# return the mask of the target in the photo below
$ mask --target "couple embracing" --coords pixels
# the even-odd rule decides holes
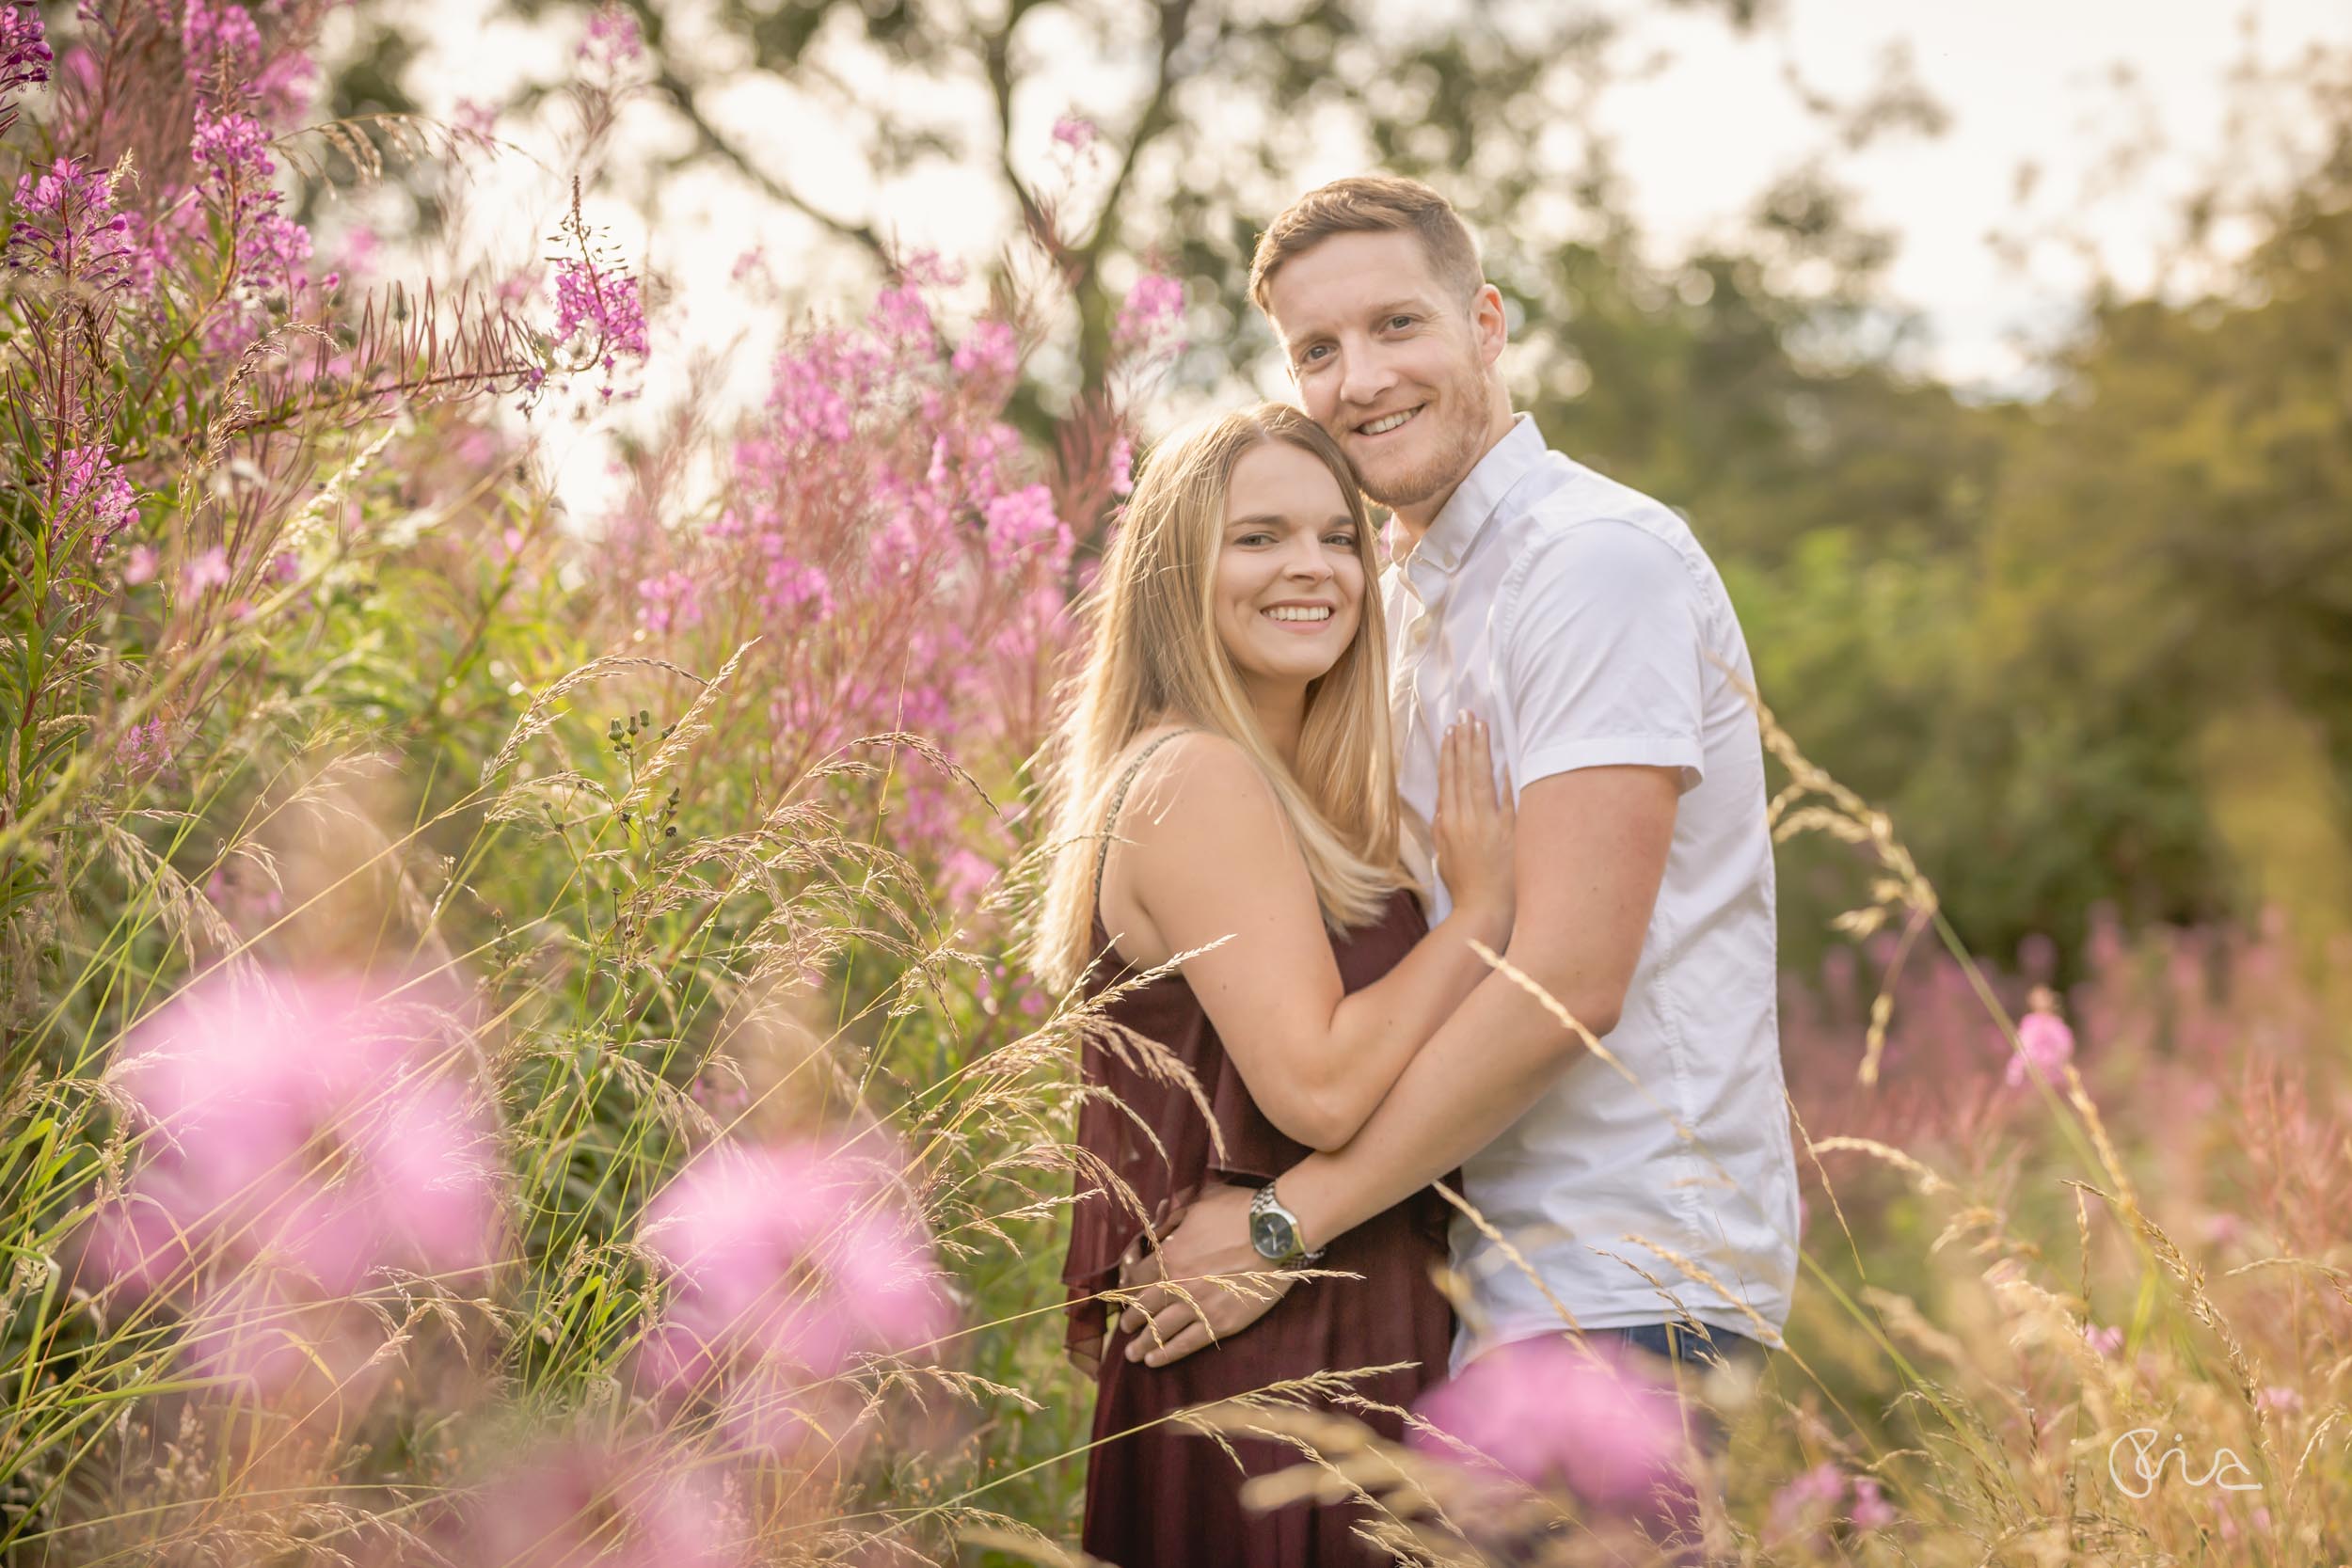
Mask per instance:
[[[1053,753],[1056,863],[1036,932],[1041,972],[1098,994],[1182,958],[1165,976],[1116,991],[1084,1053],[1083,1174],[1068,1261],[1072,1346],[1099,1383],[1083,1545],[1122,1568],[1232,1563],[1278,1568],[1374,1561],[1343,1506],[1246,1511],[1241,1483],[1293,1458],[1263,1442],[1227,1452],[1163,1417],[1316,1371],[1406,1366],[1358,1385],[1370,1401],[1407,1407],[1438,1379],[1506,1346],[1564,1333],[1666,1369],[1758,1355],[1785,1321],[1793,1282],[1798,1206],[1776,1034],[1772,863],[1748,655],[1721,578],[1673,511],[1553,451],[1502,382],[1506,313],[1456,213],[1418,182],[1365,177],[1310,192],[1263,233],[1250,284],[1286,353],[1300,407],[1271,404],[1204,422],[1151,453],[1097,582],[1093,641]],[[1471,944],[1502,953],[1599,1038],[1596,1051]],[[1304,1265],[1336,1275],[1231,1291],[1202,1281]],[[1392,511],[1394,564],[1375,568],[1365,498]],[[1429,1190],[1452,1181],[1507,1247]],[[1467,1293],[1460,1323],[1432,1275],[1448,1261]]]

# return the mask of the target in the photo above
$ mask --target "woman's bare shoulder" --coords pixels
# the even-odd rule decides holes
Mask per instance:
[[[1134,769],[1121,816],[1121,837],[1136,840],[1156,837],[1153,828],[1166,827],[1184,831],[1238,805],[1275,805],[1273,792],[1257,763],[1242,744],[1223,735],[1193,727],[1171,724],[1139,736],[1118,762],[1119,772]]]

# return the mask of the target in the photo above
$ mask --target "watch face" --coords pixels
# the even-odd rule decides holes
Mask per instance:
[[[1295,1249],[1290,1226],[1279,1215],[1269,1212],[1261,1212],[1251,1216],[1251,1236],[1253,1246],[1261,1255],[1269,1259],[1279,1259],[1286,1256]]]

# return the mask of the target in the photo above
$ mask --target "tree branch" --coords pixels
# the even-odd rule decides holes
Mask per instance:
[[[664,61],[654,83],[688,120],[704,148],[719,155],[771,196],[838,237],[854,241],[886,269],[896,261],[884,240],[869,226],[839,218],[819,209],[771,175],[718,130],[698,108],[694,87],[681,77]]]
[[[1013,86],[1009,56],[1013,35],[1037,0],[1013,0],[1002,27],[982,37],[980,56],[996,112],[998,170],[1018,204],[1026,229],[1043,239],[1048,218],[1035,196],[1018,175],[1011,159],[1011,101]]]
[[[1089,274],[1104,249],[1115,240],[1120,229],[1117,214],[1143,149],[1173,126],[1172,94],[1186,75],[1175,64],[1187,32],[1196,0],[1159,0],[1159,48],[1152,91],[1128,136],[1121,162],[1109,185],[1094,232],[1078,250]]]

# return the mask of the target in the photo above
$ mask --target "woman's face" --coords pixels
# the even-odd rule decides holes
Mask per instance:
[[[1242,455],[1232,476],[1212,591],[1214,623],[1220,641],[1244,678],[1253,688],[1302,687],[1330,671],[1358,634],[1365,587],[1364,545],[1345,497],[1329,468],[1312,453],[1285,442],[1267,442]]]

